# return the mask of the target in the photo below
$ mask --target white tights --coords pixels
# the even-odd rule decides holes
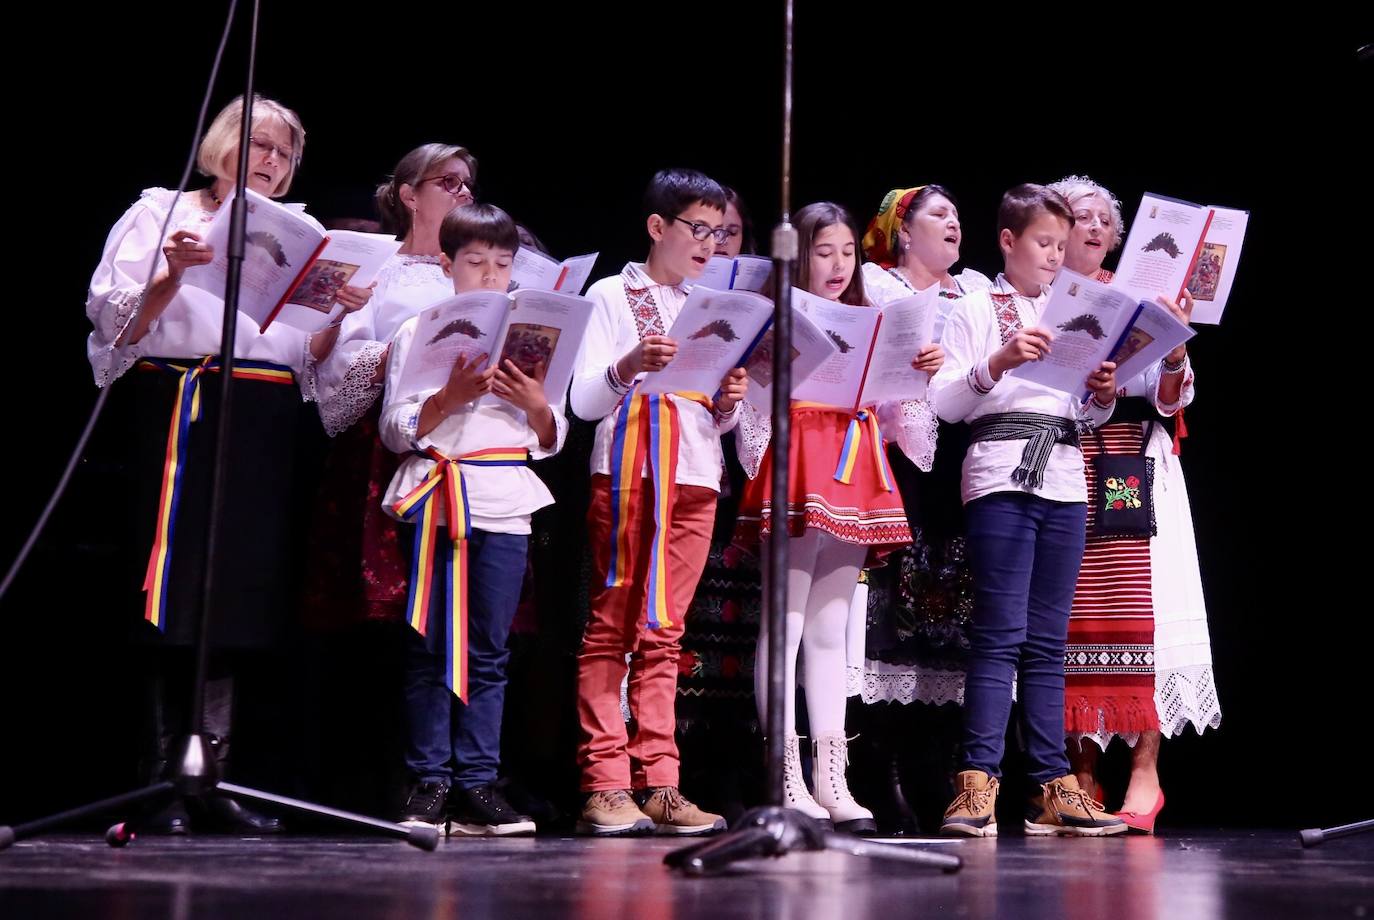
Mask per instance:
[[[803,535],[790,540],[787,591],[785,732],[796,733],[795,704],[796,668],[799,649],[805,645],[804,687],[811,735],[843,732],[846,703],[846,627],[860,571],[868,553],[868,546],[845,542],[815,528],[807,528]],[[761,626],[756,657],[755,688],[761,721],[766,722],[768,659],[768,633],[766,612]],[[765,611],[769,588],[765,553],[764,585]]]

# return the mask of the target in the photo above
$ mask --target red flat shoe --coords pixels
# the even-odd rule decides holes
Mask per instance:
[[[1115,815],[1122,819],[1129,829],[1127,833],[1153,835],[1156,820],[1165,803],[1165,797],[1161,789],[1154,807],[1149,813],[1120,812]]]

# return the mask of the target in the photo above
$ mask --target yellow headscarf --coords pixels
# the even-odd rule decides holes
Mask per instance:
[[[883,199],[878,213],[870,222],[862,240],[862,246],[865,256],[885,269],[895,267],[897,253],[897,234],[915,197],[926,186],[917,186],[905,189],[894,189],[887,193]]]

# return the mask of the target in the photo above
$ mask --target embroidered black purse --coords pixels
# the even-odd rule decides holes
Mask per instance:
[[[1090,533],[1091,537],[1154,537],[1157,532],[1153,498],[1154,459],[1146,456],[1155,422],[1145,422],[1140,453],[1108,455],[1100,430],[1093,431],[1100,453],[1091,460],[1095,473],[1095,489],[1092,498],[1095,508],[1095,519]]]

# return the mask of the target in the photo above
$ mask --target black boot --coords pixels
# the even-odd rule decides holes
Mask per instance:
[[[181,797],[177,796],[159,810],[135,821],[134,826],[137,832],[152,835],[184,835],[191,831],[191,818]],[[148,774],[148,780],[150,784],[161,780],[167,772],[167,760],[154,760]],[[169,737],[163,741],[164,746],[170,743]]]
[[[220,779],[229,779],[230,768],[233,698],[233,677],[209,681],[206,686],[205,715],[206,732],[218,766]],[[262,814],[226,796],[212,794],[202,802],[207,817],[216,829],[229,833],[257,835],[279,833],[284,829],[281,821],[274,817]]]
[[[897,747],[900,740],[893,731],[895,720],[902,706],[896,703],[865,704],[858,696],[848,699],[846,729],[859,736],[850,749],[850,777],[853,790],[873,811],[877,827],[883,836],[910,836],[916,832],[916,822],[897,779]]]
[[[256,812],[235,800],[224,796],[217,795],[208,799],[204,804],[207,815],[218,829],[230,833],[238,833],[251,835],[280,833],[284,827],[279,819]]]
[[[146,731],[146,751],[141,771],[144,782],[150,785],[165,778],[168,766],[168,752],[174,740],[169,730],[169,717],[166,696],[166,681],[160,676],[155,676],[146,683],[149,721]],[[178,796],[160,809],[134,820],[136,831],[151,835],[185,835],[191,830],[191,820],[182,799]]]

